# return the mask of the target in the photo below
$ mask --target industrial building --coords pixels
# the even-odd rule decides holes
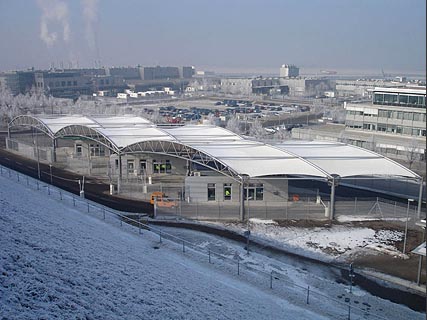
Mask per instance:
[[[138,185],[142,188],[132,196],[144,199],[163,182],[163,188],[175,181],[179,181],[178,195],[184,202],[217,206],[227,204],[239,212],[240,219],[245,219],[245,201],[247,209],[257,207],[266,208],[273,205],[279,210],[288,205],[288,181],[294,179],[314,179],[330,184],[330,204],[323,206],[320,198],[311,208],[312,212],[321,210],[330,218],[334,217],[334,200],[335,188],[346,179],[361,177],[399,177],[420,181],[420,177],[408,169],[378,154],[359,148],[337,143],[293,142],[271,145],[243,138],[223,128],[207,125],[194,125],[179,127],[159,127],[140,117],[130,116],[111,117],[103,116],[92,117],[74,116],[49,117],[18,116],[10,122],[8,130],[7,147],[11,151],[39,161],[85,175],[95,176],[110,182],[111,190],[128,197],[132,194],[132,185]]]
[[[293,96],[294,97],[312,97],[324,95],[326,92],[335,90],[335,81],[328,79],[296,78],[261,78],[250,79],[240,78],[231,78],[221,79],[221,92],[228,94],[243,95],[277,94]]]
[[[281,66],[280,71],[280,78],[298,77],[299,75],[299,68],[294,65],[291,65],[285,64]]]
[[[109,91],[113,95],[127,88],[132,88],[136,91],[143,91],[159,87],[171,87],[177,90],[183,91],[183,90],[195,73],[195,68],[190,66],[178,67],[164,67],[160,66],[152,67],[146,67],[139,66],[135,67],[125,67],[69,69],[34,70],[24,71],[6,72],[0,73],[0,87],[8,88],[14,95],[28,93],[33,87],[35,91],[56,97],[63,98],[76,98],[82,95],[91,95],[99,91]]]

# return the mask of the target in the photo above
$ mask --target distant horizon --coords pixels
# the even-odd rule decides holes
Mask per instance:
[[[416,78],[422,80],[426,79],[426,71],[418,71],[386,70],[381,68],[377,69],[364,69],[329,68],[313,67],[305,68],[297,65],[300,69],[300,76],[316,76],[323,77],[327,76],[336,77],[368,77],[383,78],[382,72],[384,72],[386,78],[401,76]],[[240,68],[232,68],[206,66],[202,67],[181,64],[177,65],[172,65],[159,65],[164,67],[168,66],[172,67],[193,66],[196,71],[206,71],[213,72],[218,75],[241,76],[255,77],[258,76],[278,77],[281,64],[276,68],[264,68],[260,67]],[[92,68],[121,68],[142,66],[143,67],[152,67],[157,65],[147,65],[138,64],[134,65],[115,65],[109,66],[105,65],[97,66],[82,66],[69,68],[69,66],[64,65],[64,69],[56,64],[54,70],[66,70],[75,69],[73,70]],[[32,66],[27,68],[8,70],[0,70],[1,72],[28,71],[32,69]],[[48,70],[53,69],[50,67],[34,67],[34,70]],[[337,72],[334,74],[328,74],[323,72]]]
[[[353,1],[331,0],[218,0],[214,1],[192,0],[173,1],[111,0],[0,0],[0,70],[28,69],[32,67],[49,69],[53,62],[58,68],[62,62],[65,68],[70,65],[82,67],[139,65],[152,66],[158,65],[167,66],[194,65],[199,70],[212,70],[219,73],[277,74],[281,64],[294,64],[300,67],[302,73],[315,73],[321,70],[334,70],[339,73],[366,74],[381,74],[381,69],[387,74],[426,74],[426,0],[363,0]]]

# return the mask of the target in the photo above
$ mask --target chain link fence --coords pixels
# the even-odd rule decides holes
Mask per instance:
[[[301,281],[291,279],[281,270],[272,267],[270,271],[260,270],[251,263],[243,263],[239,253],[229,256],[215,251],[205,246],[201,246],[152,226],[148,224],[147,215],[122,212],[111,209],[58,188],[5,167],[0,166],[1,175],[51,197],[84,213],[90,214],[111,224],[141,235],[145,235],[147,240],[157,242],[156,249],[164,244],[170,249],[183,254],[219,270],[233,274],[244,281],[257,284],[266,289],[273,290],[275,294],[288,300],[295,305],[304,306],[308,309],[334,319],[390,319],[386,315],[386,310],[381,309],[381,314],[373,313],[368,303],[360,303],[361,297],[349,294],[347,290],[341,287],[342,293],[339,297],[347,297],[343,300],[339,300],[321,289],[318,284],[301,285]],[[371,296],[370,299],[378,300],[379,305],[384,304],[383,299]],[[352,286],[351,280],[347,280]]]

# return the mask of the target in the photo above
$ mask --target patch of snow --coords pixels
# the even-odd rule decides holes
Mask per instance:
[[[251,218],[249,219],[250,223],[256,224],[273,225],[277,225],[279,224],[275,221],[271,220],[264,220],[256,218]]]

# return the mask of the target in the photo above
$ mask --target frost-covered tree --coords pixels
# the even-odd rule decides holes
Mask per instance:
[[[205,120],[205,123],[211,125],[215,125],[216,123],[216,118],[214,114],[210,113],[209,113]]]
[[[226,129],[233,132],[237,134],[241,134],[240,123],[239,119],[234,115],[232,117],[228,119],[226,126]]]
[[[278,128],[278,129],[274,134],[274,139],[277,140],[281,141],[290,139],[291,135],[290,131],[288,131],[282,126]]]
[[[249,132],[249,135],[256,138],[257,140],[261,140],[262,139],[266,136],[266,132],[261,123],[258,119],[255,119],[255,120],[251,125]]]

